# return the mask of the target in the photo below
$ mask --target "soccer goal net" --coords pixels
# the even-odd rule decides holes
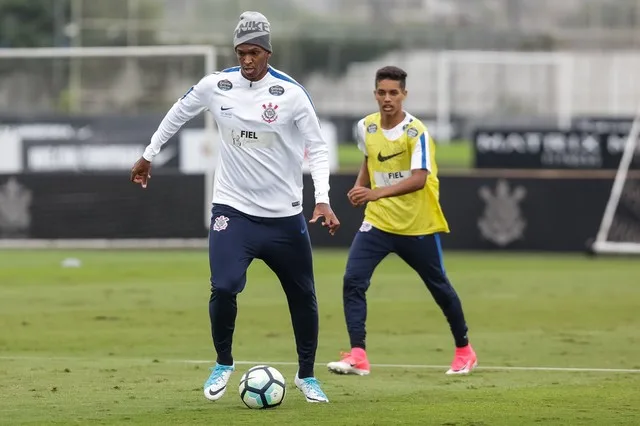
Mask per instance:
[[[638,141],[640,134],[640,113],[634,120],[627,138],[618,169],[616,173],[609,198],[605,208],[600,227],[594,242],[590,248],[595,254],[640,254],[640,145]]]
[[[188,45],[184,46],[78,47],[64,48],[24,48],[0,49],[0,114],[24,115],[45,114],[73,114],[92,115],[122,113],[133,114],[147,114],[164,110],[189,87],[205,75],[214,71],[216,65],[215,48],[211,46]]]
[[[43,181],[38,172],[51,176],[51,185],[69,187],[70,193],[85,195],[87,191],[74,186],[73,171],[92,178],[106,171],[121,174],[126,185],[129,171],[168,108],[199,80],[217,69],[217,48],[209,45],[40,48],[22,48],[0,49],[0,247],[39,247],[64,246],[65,238],[70,247],[109,247],[126,237],[125,246],[189,246],[192,242],[182,240],[171,242],[137,240],[138,224],[112,218],[113,206],[132,204],[120,188],[95,189],[93,194],[74,204],[61,202],[65,196],[49,194],[49,190],[36,187]],[[206,229],[216,148],[214,143],[215,125],[210,114],[205,114],[163,148],[167,161],[155,163],[156,177],[161,169],[186,175],[206,175],[203,192],[204,210],[199,213],[199,229]],[[64,234],[46,223],[57,210],[78,232]],[[164,215],[153,215],[144,220],[160,230],[171,228],[176,220]],[[114,232],[94,232],[89,225],[94,223]],[[106,234],[108,240],[92,241]],[[201,246],[202,240],[192,243]],[[50,227],[52,232],[42,232]]]

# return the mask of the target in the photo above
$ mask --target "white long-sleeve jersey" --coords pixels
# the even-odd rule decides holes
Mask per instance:
[[[205,77],[176,102],[163,119],[142,156],[150,162],[159,153],[162,146],[179,130],[182,125],[203,111],[208,110],[216,120],[221,140],[219,164],[216,173],[212,200],[214,204],[226,204],[244,213],[260,217],[283,217],[292,216],[302,211],[303,163],[306,147],[310,170],[314,184],[316,203],[329,203],[329,166],[328,145],[322,136],[320,126],[310,97],[303,87],[287,75],[270,67],[265,77],[259,81],[251,82],[242,76],[238,66]]]

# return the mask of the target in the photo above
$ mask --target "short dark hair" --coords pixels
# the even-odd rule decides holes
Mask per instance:
[[[375,83],[376,87],[380,81],[385,80],[391,80],[400,82],[400,87],[404,90],[406,86],[406,82],[407,74],[404,70],[398,67],[394,66],[386,66],[376,71]]]

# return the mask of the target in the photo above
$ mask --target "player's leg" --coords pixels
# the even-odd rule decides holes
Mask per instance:
[[[319,326],[318,311],[314,280],[311,246],[305,218],[301,214],[292,217],[266,220],[263,226],[264,243],[259,256],[272,269],[279,279],[287,298],[297,349],[299,368],[295,378],[295,384],[304,394],[308,402],[328,402],[328,398],[321,389],[318,382],[314,377],[314,366],[318,340],[318,330]]]
[[[343,281],[343,297],[344,311],[351,348],[351,352],[343,353],[340,361],[332,362],[327,365],[330,371],[342,374],[352,374],[365,375],[370,373],[370,365],[366,353],[366,321],[367,313],[366,292],[369,287],[372,274],[377,266],[393,249],[393,243],[390,235],[372,227],[365,223],[356,235],[350,249]]]
[[[209,304],[209,309],[212,337],[217,356],[216,364],[204,386],[205,397],[210,400],[217,400],[224,394],[229,377],[234,370],[234,364],[232,354],[232,342],[237,312],[237,294],[243,290],[246,282],[246,271],[254,256],[253,249],[252,232],[256,226],[249,218],[236,210],[226,206],[216,205],[212,210],[212,219],[209,237],[209,252],[211,276],[211,294]]]
[[[419,274],[436,302],[441,309],[448,322],[455,342],[456,352],[452,366],[446,374],[467,374],[477,365],[477,357],[469,342],[467,334],[468,330],[460,298],[448,279],[444,266],[440,238],[438,234],[415,237],[396,236],[396,242],[395,249],[399,256]]]

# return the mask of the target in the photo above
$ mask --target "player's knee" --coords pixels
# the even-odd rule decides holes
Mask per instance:
[[[349,292],[358,289],[366,288],[368,280],[367,277],[360,274],[353,270],[347,270],[343,278],[343,288],[344,292]]]
[[[305,292],[298,295],[297,299],[295,304],[299,306],[304,308],[308,313],[308,315],[317,315],[318,307],[317,300],[315,292]]]
[[[221,288],[220,289],[212,287],[211,289],[210,302],[227,304],[232,301],[236,298],[236,294],[233,293],[225,289]]]
[[[438,304],[449,304],[453,301],[458,300],[458,296],[455,290],[448,280],[444,279],[445,280],[431,281],[426,283],[428,287],[434,298]]]
[[[289,307],[292,312],[305,312],[311,315],[317,315],[317,301],[315,289],[312,282],[311,285],[307,285],[283,286],[288,301]]]
[[[296,297],[302,300],[312,303],[316,303],[316,294],[314,285],[312,281],[305,285],[300,287],[296,293]]]
[[[245,280],[241,278],[232,278],[228,278],[218,279],[211,279],[211,288],[212,296],[215,292],[221,296],[219,297],[229,297],[234,296],[241,292],[244,288]]]

